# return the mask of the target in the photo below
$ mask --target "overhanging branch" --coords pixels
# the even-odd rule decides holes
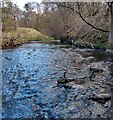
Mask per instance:
[[[97,27],[93,25],[87,21],[85,19],[80,12],[81,11],[78,11],[73,8],[69,6],[64,6],[66,5],[56,3],[57,5],[63,7],[68,8],[74,12],[76,12],[85,23],[95,29],[103,32],[110,32],[107,30],[105,30]],[[79,8],[79,3],[78,6]]]

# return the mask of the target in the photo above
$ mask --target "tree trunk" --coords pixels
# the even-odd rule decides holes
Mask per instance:
[[[15,31],[18,27],[17,18],[17,16],[14,16],[14,29]]]
[[[111,25],[109,37],[109,44],[112,49],[113,47],[113,3],[111,3],[110,11],[111,13]]]
[[[25,14],[25,27],[28,27],[28,21],[29,13],[27,11]]]

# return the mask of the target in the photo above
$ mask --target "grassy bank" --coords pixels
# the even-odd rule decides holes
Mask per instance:
[[[39,32],[34,29],[30,28],[26,28],[20,27],[15,30],[10,31],[6,32],[3,32],[2,37],[2,48],[5,49],[3,48],[15,47],[27,42],[34,41],[32,40],[40,41],[40,40],[44,41],[53,40],[53,38],[47,36],[42,34],[42,33]]]

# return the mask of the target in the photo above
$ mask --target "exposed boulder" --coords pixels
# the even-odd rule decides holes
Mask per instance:
[[[100,93],[102,94],[93,95],[95,96],[91,96],[88,98],[94,101],[104,104],[107,102],[111,99],[111,95],[107,93]]]

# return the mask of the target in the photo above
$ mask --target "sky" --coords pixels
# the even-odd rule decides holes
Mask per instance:
[[[21,10],[24,10],[24,4],[26,4],[28,2],[36,2],[41,3],[42,0],[10,0],[13,2],[17,4]]]

